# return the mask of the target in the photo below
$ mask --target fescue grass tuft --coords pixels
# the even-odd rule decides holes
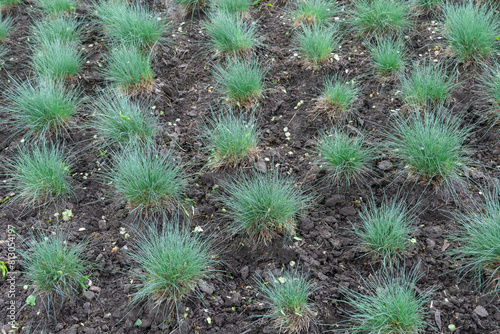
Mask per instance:
[[[410,107],[416,109],[436,107],[444,104],[451,95],[453,89],[457,86],[455,74],[448,74],[446,65],[435,65],[429,62],[425,62],[419,66],[414,66],[412,72],[401,76],[402,93],[404,98],[404,102]]]
[[[404,68],[405,64],[405,57],[406,49],[404,43],[401,39],[377,38],[376,42],[368,46],[372,59],[373,67],[376,75],[381,78],[394,79],[399,75]]]
[[[32,296],[41,297],[44,305],[48,309],[52,306],[56,310],[55,299],[60,299],[61,303],[66,299],[74,299],[82,290],[82,284],[88,276],[93,265],[88,258],[89,250],[89,245],[85,241],[71,245],[61,232],[54,234],[46,237],[40,233],[39,235],[33,235],[28,241],[25,249],[19,251],[22,261],[24,277],[29,288],[33,290]]]
[[[493,8],[486,4],[480,5],[470,0],[464,3],[455,3],[449,2],[443,5],[443,12],[444,36],[451,48],[459,60],[465,63],[487,59],[494,55],[498,47],[498,43],[497,38],[500,34],[500,23],[498,14]]]
[[[357,183],[363,180],[372,173],[372,167],[371,162],[374,158],[374,149],[367,146],[363,137],[359,136],[353,137],[343,130],[337,129],[332,129],[330,133],[321,133],[315,145],[315,152],[317,155],[318,162],[327,172],[327,178],[331,180],[333,184],[339,186],[343,184],[350,186],[351,183]]]
[[[43,144],[41,145],[30,145],[20,148],[15,156],[7,161],[8,175],[7,184],[10,190],[16,194],[12,201],[20,204],[25,207],[35,208],[40,206],[45,207],[52,204],[58,205],[64,204],[65,200],[73,194],[73,188],[70,177],[70,170],[72,166],[68,154],[61,148],[54,145]]]
[[[43,40],[33,49],[32,64],[34,72],[40,76],[54,80],[59,80],[68,79],[77,75],[81,68],[83,63],[82,55],[78,48],[77,44],[64,42],[60,40],[49,41]]]
[[[143,55],[138,48],[134,47],[120,46],[112,50],[107,61],[107,65],[103,72],[104,75],[109,82],[117,89],[122,92],[132,94],[132,95],[149,91],[153,88],[154,76],[154,72],[151,63],[152,59],[151,54]]]
[[[174,159],[171,153],[163,153],[153,148],[149,149],[131,149],[123,151],[115,156],[115,163],[112,169],[108,170],[108,177],[114,187],[119,199],[127,200],[127,207],[134,213],[141,215],[148,215],[152,213],[167,211],[172,211],[178,208],[186,186],[186,179],[183,172],[185,167],[181,162]]]
[[[486,102],[491,104],[490,111],[489,109],[490,116],[496,124],[500,119],[500,67],[498,66],[486,68],[485,72],[482,78],[482,87],[481,91],[485,98],[486,98]]]
[[[31,29],[31,38],[36,43],[54,43],[58,42],[67,43],[71,45],[76,45],[80,42],[81,26],[76,20],[71,17],[65,16],[59,16],[51,20],[43,19],[36,21]]]
[[[326,63],[330,55],[340,44],[340,34],[336,25],[322,26],[324,25],[314,25],[312,26],[304,25],[301,31],[296,32],[296,44],[299,51],[303,54],[305,59],[310,62],[315,66]]]
[[[340,75],[336,75],[325,79],[323,84],[324,86],[321,96],[318,101],[318,108],[326,110],[326,114],[331,118],[334,118],[342,120],[348,117],[352,109],[352,105],[355,101],[359,92],[359,88],[353,81],[349,81],[347,78]]]
[[[214,266],[219,262],[216,258],[218,254],[210,237],[204,237],[199,233],[193,233],[185,226],[180,226],[179,220],[163,220],[159,228],[156,223],[149,222],[144,231],[139,233],[130,256],[135,263],[138,270],[133,271],[134,280],[141,282],[136,285],[137,291],[131,295],[132,298],[130,302],[134,306],[145,301],[166,319],[172,310],[179,311],[177,307],[178,303],[195,290],[198,283],[214,274],[215,270]]]
[[[99,141],[103,148],[112,147],[118,148],[139,147],[150,147],[154,142],[154,137],[157,131],[156,119],[150,115],[150,103],[131,101],[128,96],[115,93],[106,93],[101,96],[94,105],[92,109],[95,114],[95,118],[92,122],[92,128],[96,130]]]
[[[295,235],[297,217],[301,210],[307,206],[310,197],[303,194],[301,190],[295,187],[295,180],[276,171],[272,174],[261,174],[241,175],[224,185],[225,193],[221,195],[220,200],[226,210],[226,215],[232,220],[229,230],[233,235],[242,234],[248,238],[250,244],[256,245],[260,243],[268,244],[274,238],[280,234],[290,237]]]
[[[6,10],[15,7],[19,4],[23,2],[25,0],[0,0],[0,10]]]
[[[346,302],[353,310],[347,312],[351,324],[349,328],[350,333],[423,333],[427,325],[426,321],[428,305],[430,298],[431,290],[417,291],[416,283],[423,276],[418,271],[418,267],[413,269],[407,274],[401,270],[382,268],[381,271],[366,278],[361,277],[363,284],[362,293],[339,285],[339,288],[346,298]]]
[[[131,47],[137,47],[143,50],[149,49],[156,45],[164,45],[166,41],[166,34],[169,28],[165,17],[161,17],[160,15],[149,10],[140,2],[134,2],[131,4],[125,1],[105,0],[95,5],[98,21],[101,25],[106,33],[117,43]]]
[[[360,214],[361,224],[353,224],[353,232],[358,239],[359,248],[372,258],[381,262],[385,265],[391,265],[406,252],[416,229],[412,226],[415,216],[411,209],[405,204],[404,199],[394,198],[389,200],[385,195],[378,209],[373,198],[363,208]]]
[[[2,17],[0,14],[0,43],[3,42],[8,35],[13,29],[14,24],[14,20],[10,17]]]
[[[212,4],[213,10],[224,11],[230,13],[238,13],[242,14],[248,11],[249,8],[252,3],[252,0],[212,0]]]
[[[260,44],[256,34],[256,26],[248,23],[242,16],[219,10],[208,13],[208,20],[205,25],[209,39],[209,45],[213,52],[227,54],[231,55],[234,54],[248,53]]]
[[[11,104],[2,111],[9,113],[11,124],[16,133],[21,132],[28,138],[32,138],[43,141],[55,137],[61,137],[70,125],[71,120],[74,114],[78,111],[81,101],[76,90],[67,88],[62,82],[56,82],[45,79],[29,79],[23,82],[16,80],[12,80],[12,89],[6,92],[7,99]]]
[[[272,272],[268,272],[270,282],[266,282],[262,279],[257,279],[265,303],[270,312],[263,316],[271,321],[272,325],[280,330],[280,333],[300,333],[307,332],[311,323],[315,322],[316,308],[310,296],[317,290],[317,286],[309,279],[308,275],[295,269],[283,272],[278,278]]]
[[[458,186],[464,183],[462,173],[472,162],[467,147],[466,141],[471,131],[470,127],[461,125],[460,118],[452,116],[450,112],[442,110],[435,110],[424,112],[412,112],[406,119],[399,115],[393,119],[393,133],[386,133],[388,146],[396,156],[402,159],[409,174],[409,178],[431,184],[437,189],[441,186],[449,193],[453,194]]]
[[[354,16],[352,23],[355,29],[361,34],[366,34],[378,36],[387,36],[393,34],[401,34],[405,29],[410,29],[413,25],[411,14],[412,4],[410,0],[360,0],[354,2],[353,16]]]
[[[210,119],[207,119],[206,124],[203,129],[203,140],[210,153],[209,167],[218,168],[228,166],[235,167],[243,162],[255,160],[258,153],[258,145],[260,134],[257,125],[257,120],[252,116],[247,117],[246,115],[242,114],[237,115],[230,110],[226,113],[219,113],[215,115]]]
[[[41,10],[47,14],[52,15],[58,15],[67,13],[75,11],[77,6],[75,0],[35,0],[36,5],[41,8]]]
[[[485,289],[490,283],[493,291],[500,291],[500,282],[498,278],[500,267],[500,188],[499,183],[494,183],[491,189],[483,189],[481,193],[484,195],[484,203],[475,210],[470,209],[464,213],[454,213],[454,217],[461,227],[461,231],[454,235],[450,238],[457,247],[450,250],[454,259],[458,261],[461,278],[468,274],[472,275],[474,285],[478,289]]]
[[[249,60],[238,58],[228,59],[223,65],[215,65],[213,75],[221,92],[223,93],[230,104],[241,106],[243,107],[252,105],[261,97],[264,86],[264,79],[266,71],[261,65],[259,60],[255,58]]]
[[[329,0],[300,0],[295,3],[295,8],[291,13],[292,17],[296,23],[303,24],[325,24],[331,21],[338,11],[338,9],[335,5],[333,1]]]

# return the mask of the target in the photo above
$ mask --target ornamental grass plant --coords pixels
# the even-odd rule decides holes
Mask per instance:
[[[73,18],[68,16],[58,16],[50,20],[42,19],[35,21],[31,30],[31,38],[36,44],[53,43],[67,43],[70,45],[77,45],[80,41],[80,37],[82,30],[81,24]]]
[[[41,8],[42,12],[49,15],[54,16],[71,13],[75,11],[77,6],[75,0],[35,0],[36,5]]]
[[[372,65],[375,73],[379,78],[391,80],[396,79],[402,72],[406,64],[406,48],[404,43],[401,39],[383,38],[385,37],[377,38],[374,43],[367,45],[372,58]]]
[[[350,116],[353,104],[356,100],[359,93],[359,87],[353,80],[349,80],[347,77],[340,75],[336,75],[326,78],[323,82],[323,88],[322,93],[318,101],[318,110],[324,110],[330,119],[344,120]]]
[[[0,14],[0,43],[2,43],[8,35],[13,29],[14,24],[14,20],[10,17],[2,17]]]
[[[323,64],[327,62],[331,53],[340,45],[341,35],[337,26],[332,24],[330,25],[311,25],[313,26],[306,25],[302,26],[301,30],[297,31],[295,38],[295,43],[297,48],[303,55],[304,59],[311,63],[315,67]]]
[[[33,54],[31,58],[33,71],[39,76],[53,80],[62,80],[69,79],[77,75],[80,71],[84,61],[82,54],[76,43],[70,43],[59,40],[41,40],[33,49]]]
[[[339,11],[339,9],[332,0],[299,0],[294,5],[294,9],[291,11],[291,15],[294,21],[298,24],[326,24],[333,20],[333,18]]]

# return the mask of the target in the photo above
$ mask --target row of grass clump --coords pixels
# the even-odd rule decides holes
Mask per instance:
[[[113,91],[102,95],[92,106],[95,115],[93,126],[97,131],[101,147],[116,151],[113,164],[104,177],[132,212],[142,217],[151,217],[153,212],[178,211],[188,179],[185,168],[173,154],[155,148],[156,121],[149,113],[149,104],[131,99],[129,95],[150,90],[154,76],[150,66],[154,48],[162,47],[164,32],[156,36],[157,27],[139,34],[144,25],[131,27],[125,22],[136,13],[143,13],[138,6],[109,1],[96,6],[99,21],[113,45],[107,72]],[[64,134],[81,103],[80,95],[66,86],[70,71],[51,70],[68,66],[61,59],[68,51],[81,66],[82,58],[78,56],[78,39],[66,29],[56,30],[63,24],[74,27],[75,22],[62,15],[53,20],[38,22],[34,37],[33,69],[39,76],[24,83],[18,82],[8,96],[12,106],[13,122],[18,132],[41,140],[39,145],[24,148],[9,162],[10,178],[8,182],[20,203],[35,207],[64,200],[72,194],[71,161],[63,147],[43,141]],[[379,208],[371,201],[360,216],[362,224],[353,228],[364,252],[388,266],[372,279],[364,282],[366,292],[342,289],[353,310],[350,314],[353,332],[418,332],[426,327],[424,307],[428,301],[429,292],[417,294],[415,286],[419,276],[416,269],[408,274],[391,266],[404,254],[415,232],[413,225],[415,213],[398,199],[385,199]],[[424,111],[396,117],[393,134],[386,134],[389,151],[403,160],[409,181],[425,181],[437,188],[445,186],[451,193],[462,179],[460,174],[472,163],[466,144],[471,130],[438,104],[450,95],[455,79],[442,75],[442,68],[427,64],[402,80],[402,86],[409,85],[405,98],[407,103],[429,105]],[[137,276],[140,283],[132,297],[132,305],[145,302],[169,312],[204,279],[215,273],[217,252],[211,237],[205,239],[172,221],[162,221],[160,225],[150,224],[146,232],[139,232],[136,247],[131,255],[144,271]],[[274,173],[239,176],[226,183],[219,200],[231,222],[228,231],[232,235],[244,235],[250,242],[267,244],[278,235],[295,236],[298,213],[310,205],[311,197],[298,188],[293,178],[274,170]],[[83,288],[81,279],[88,274],[91,264],[86,257],[86,243],[69,245],[60,234],[49,238],[34,236],[30,248],[22,254],[27,278],[35,294],[53,300],[54,295],[63,299],[73,296]],[[284,332],[299,332],[307,329],[314,320],[317,310],[311,298],[317,287],[305,273],[291,269],[278,276],[270,272],[266,279],[257,280],[270,311],[266,316]],[[258,156],[259,125],[255,117],[231,112],[216,112],[202,127],[202,138],[210,152],[209,165],[214,168],[237,166]],[[334,184],[357,182],[372,175],[376,147],[360,135],[353,136],[341,128],[320,134],[315,147],[317,158]],[[457,237],[464,246],[455,256],[465,264],[464,272],[472,271],[481,277],[484,270],[493,276],[499,268],[490,232],[498,225],[494,209],[498,204],[498,192],[486,198],[491,209],[479,217],[473,212],[458,216],[468,234]],[[215,51],[230,54],[225,63],[216,67],[214,73],[229,101],[249,106],[261,91],[264,72],[257,60],[233,57],[234,50],[227,51],[218,46]],[[334,108],[337,116],[352,106],[358,87],[346,78],[337,77],[326,80],[322,103]],[[237,95],[239,82],[249,68],[256,74],[251,82],[261,84],[251,94]],[[374,54],[386,47],[395,55],[401,55],[402,46],[397,40],[372,45]],[[302,32],[313,35],[323,30],[336,35],[335,28],[305,24]],[[138,58],[145,59],[144,66],[131,66],[139,71],[134,80],[122,80],[120,74],[131,75],[123,64],[139,65]],[[444,88],[430,89],[434,95],[421,101],[422,91],[441,78]],[[208,25],[224,18],[225,12],[219,9]],[[47,46],[59,48],[60,53],[53,60]],[[477,231],[478,221],[486,227]],[[242,18],[228,15],[232,21]],[[235,82],[224,82],[231,76]],[[139,14],[143,19],[150,14]],[[35,111],[28,116],[26,110]]]

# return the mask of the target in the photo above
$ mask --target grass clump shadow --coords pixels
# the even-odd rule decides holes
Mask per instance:
[[[340,38],[341,38],[338,27],[332,24],[333,25],[311,25],[313,26],[306,25],[302,26],[302,29],[296,32],[295,41],[296,47],[303,55],[305,59],[315,67],[324,64],[328,61],[330,55],[340,44]]]
[[[482,189],[481,193],[484,197],[484,202],[472,209],[468,209],[464,212],[456,212],[452,214],[454,218],[460,226],[460,231],[451,236],[452,243],[459,246],[449,251],[453,259],[458,262],[461,281],[467,275],[471,273],[474,286],[478,289],[483,289],[490,288],[490,293],[495,293],[500,291],[500,201],[500,185],[496,182],[488,189]]]
[[[385,265],[392,265],[405,254],[416,231],[413,225],[416,216],[414,210],[409,207],[404,201],[406,199],[395,197],[391,199],[384,196],[379,207],[375,204],[375,199],[371,198],[363,208],[359,215],[360,219],[360,224],[352,224],[352,233],[357,237],[360,250],[366,252],[367,255]]]
[[[268,273],[268,282],[260,277],[256,278],[257,284],[259,285],[263,300],[269,310],[269,312],[261,317],[269,320],[272,326],[279,329],[280,333],[300,333],[307,332],[312,324],[316,323],[317,308],[311,298],[313,293],[319,288],[309,277],[308,273],[299,272],[297,268],[283,271],[278,278],[270,271]]]
[[[296,234],[297,217],[302,209],[308,208],[310,197],[297,188],[293,178],[275,171],[273,173],[261,174],[254,172],[249,175],[241,174],[224,184],[224,193],[220,195],[219,200],[226,210],[226,216],[232,220],[228,229],[232,235],[242,235],[248,238],[249,243],[255,246],[262,243],[267,244],[278,235],[283,235],[287,237],[292,237]]]
[[[419,266],[415,266],[406,274],[403,269],[383,267],[377,272],[367,278],[360,277],[363,287],[362,293],[339,285],[340,292],[345,296],[345,303],[350,306],[352,310],[346,311],[350,324],[348,328],[351,333],[423,333],[428,324],[425,320],[428,314],[427,305],[430,301],[431,289],[418,291],[416,285],[418,281],[423,275],[418,273]]]
[[[334,16],[338,13],[339,9],[332,0],[299,0],[294,4],[294,8],[291,12],[292,19],[295,21],[296,25],[307,24],[313,25],[318,24],[326,24],[332,21]]]
[[[140,217],[150,215],[159,212],[173,212],[178,208],[182,200],[186,185],[186,178],[184,173],[185,165],[174,159],[171,152],[163,153],[154,148],[144,149],[130,148],[119,153],[114,156],[115,163],[107,172],[107,179],[111,181],[118,198],[125,200],[130,211]]]
[[[211,118],[207,118],[202,131],[203,140],[210,153],[209,163],[209,167],[217,169],[227,166],[235,167],[245,162],[255,161],[259,151],[258,146],[260,134],[255,117],[242,114],[237,115],[231,109],[226,113],[220,112],[216,114],[214,112]]]
[[[113,148],[150,147],[154,144],[154,138],[158,130],[156,118],[149,114],[151,104],[143,101],[134,102],[128,96],[114,92],[108,92],[98,97],[92,108],[94,118],[91,124],[92,128],[97,132],[97,137],[100,144],[98,146],[105,150],[108,148]]]
[[[363,136],[351,136],[344,130],[333,128],[330,133],[324,132],[319,135],[315,145],[314,151],[317,156],[317,162],[326,172],[326,178],[338,187],[345,184],[348,188],[352,183],[358,184],[366,180],[373,172],[372,161],[375,157],[375,149],[367,145]]]
[[[204,25],[208,35],[208,44],[210,49],[216,54],[236,55],[243,54],[248,54],[260,44],[257,34],[257,30],[256,26],[249,23],[240,15],[221,10],[210,11],[208,15],[208,20]]]
[[[19,149],[14,157],[8,159],[5,164],[8,176],[6,183],[7,188],[16,194],[10,199],[9,204],[17,203],[26,208],[48,207],[49,205],[64,206],[66,200],[74,194],[70,173],[72,166],[71,156],[66,153],[63,148],[56,145],[42,143],[41,145],[27,145]]]
[[[454,53],[461,62],[466,63],[486,60],[495,54],[498,49],[498,42],[497,38],[500,34],[500,23],[498,13],[491,7],[487,4],[478,5],[469,0],[463,3],[456,3],[448,2],[442,7],[443,15],[444,37]]]
[[[78,110],[82,101],[77,90],[68,88],[63,83],[40,78],[35,79],[29,79],[23,82],[13,79],[11,89],[6,91],[5,95],[11,106],[6,106],[2,111],[8,114],[8,117],[15,134],[21,133],[29,139],[33,139],[43,141],[55,138],[61,138],[70,126],[72,118]]]
[[[157,314],[161,315],[162,321],[167,321],[173,311],[179,320],[179,313],[178,304],[187,297],[196,292],[198,283],[202,280],[209,278],[215,274],[218,262],[217,257],[219,253],[215,246],[213,234],[205,238],[201,233],[193,233],[188,229],[189,224],[181,225],[178,219],[164,220],[159,223],[149,221],[143,231],[138,233],[134,245],[129,253],[131,258],[136,264],[133,272],[134,280],[140,282],[135,284],[136,292],[132,293],[130,303],[133,306],[143,303],[156,310]]]
[[[221,64],[214,65],[213,75],[222,94],[224,94],[228,103],[234,106],[245,107],[250,107],[256,103],[263,93],[264,85],[264,80],[267,70],[261,64],[259,60],[255,58],[250,59],[232,58]]]
[[[468,146],[466,142],[472,132],[470,126],[462,126],[460,118],[443,109],[437,109],[431,111],[421,112],[413,112],[406,118],[397,115],[393,120],[393,133],[386,133],[386,140],[391,152],[402,160],[408,173],[408,179],[433,186],[436,191],[440,191],[444,196],[453,195],[466,184],[463,174],[468,165],[472,164],[471,153],[467,150]]]
[[[94,5],[97,12],[97,21],[103,28],[106,34],[116,43],[130,47],[136,47],[142,50],[147,50],[156,45],[164,46],[167,42],[166,35],[169,29],[169,24],[158,14],[151,11],[144,5],[140,2],[129,3],[125,1],[105,0]]]
[[[377,38],[375,43],[369,44],[368,48],[372,58],[372,64],[375,74],[380,78],[384,80],[393,80],[397,78],[403,70],[406,63],[406,48],[404,43],[401,39],[381,38]]]

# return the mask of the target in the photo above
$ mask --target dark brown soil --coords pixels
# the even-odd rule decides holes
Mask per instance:
[[[268,65],[265,96],[256,110],[263,134],[260,146],[262,151],[260,169],[264,163],[268,172],[279,163],[281,169],[294,175],[306,191],[315,194],[314,204],[300,219],[298,234],[302,241],[284,242],[278,239],[270,246],[253,249],[242,244],[239,238],[225,238],[224,229],[227,223],[214,197],[220,190],[213,187],[235,170],[212,173],[205,169],[206,155],[199,137],[199,123],[221,100],[211,76],[211,66],[215,61],[205,47],[206,37],[201,28],[203,14],[184,15],[180,8],[160,3],[151,3],[164,19],[171,17],[173,37],[167,51],[159,51],[155,60],[155,90],[148,98],[154,101],[161,126],[158,143],[171,148],[187,162],[192,175],[186,196],[193,201],[192,224],[205,230],[220,229],[219,240],[224,250],[219,274],[201,287],[200,298],[186,299],[179,308],[182,321],[178,329],[175,321],[163,323],[155,315],[155,311],[146,308],[129,310],[127,304],[134,289],[129,271],[134,268],[126,252],[132,247],[133,236],[126,239],[120,228],[130,232],[128,214],[124,202],[114,200],[110,187],[103,182],[101,166],[107,160],[88,147],[94,134],[85,124],[90,116],[85,106],[75,121],[84,129],[71,131],[68,145],[77,153],[74,171],[77,187],[76,198],[66,206],[75,215],[68,225],[71,242],[88,238],[94,245],[89,255],[96,265],[91,277],[93,294],[87,294],[72,302],[65,302],[49,320],[40,303],[32,307],[23,307],[29,291],[23,289],[23,275],[16,271],[15,299],[9,297],[7,280],[0,280],[0,302],[3,322],[2,333],[9,333],[7,309],[13,299],[17,312],[15,317],[21,328],[29,324],[52,333],[151,333],[163,332],[204,333],[278,333],[268,322],[251,317],[266,313],[255,284],[254,275],[266,275],[267,269],[279,271],[293,261],[304,267],[321,287],[313,296],[318,308],[318,325],[310,329],[311,334],[344,327],[346,307],[338,290],[339,285],[359,290],[360,276],[367,277],[378,265],[355,249],[356,239],[348,231],[358,220],[358,212],[372,193],[379,202],[383,193],[394,196],[402,186],[408,189],[408,203],[420,202],[421,213],[414,223],[420,233],[405,260],[407,267],[420,263],[420,271],[425,275],[418,283],[418,289],[434,288],[426,332],[449,333],[448,324],[454,324],[457,329],[454,333],[500,333],[499,298],[475,290],[468,275],[461,283],[457,279],[456,265],[445,250],[457,247],[447,239],[458,228],[447,212],[459,210],[478,197],[478,189],[471,186],[459,194],[460,198],[446,201],[429,189],[404,183],[404,177],[394,179],[404,167],[400,161],[384,154],[375,161],[377,175],[368,183],[346,190],[339,190],[322,181],[310,154],[311,143],[319,131],[328,129],[330,120],[310,115],[325,76],[341,72],[357,78],[362,88],[349,129],[367,134],[372,142],[382,141],[382,132],[389,128],[391,111],[401,108],[397,84],[383,84],[372,78],[368,56],[361,39],[349,32],[337,56],[318,70],[312,69],[295,55],[293,48],[293,26],[283,5],[269,6],[265,2],[252,8],[249,15],[258,25],[264,46],[259,49],[261,62]],[[457,68],[462,82],[453,94],[453,110],[466,110],[464,122],[476,126],[469,143],[478,151],[473,155],[479,166],[470,179],[479,184],[498,177],[496,136],[477,113],[486,108],[476,93],[481,73],[473,68]],[[10,48],[6,65],[0,72],[2,87],[8,87],[10,76],[24,78],[32,76],[29,65],[30,45],[28,28],[38,15],[31,0],[10,11],[16,19],[16,26],[5,42]],[[89,100],[106,85],[99,73],[99,67],[107,51],[106,42],[97,32],[97,26],[87,25],[82,43],[87,60],[81,75],[75,82]],[[33,227],[50,230],[54,212],[23,211],[21,207],[11,206],[3,209],[0,220],[0,261],[8,258],[7,225],[16,226],[18,235],[16,245],[20,246]],[[408,34],[408,46],[413,61],[424,58],[439,41],[433,17],[420,17],[418,29]],[[22,137],[12,137],[7,123],[0,124],[0,162],[11,155]],[[77,16],[89,22],[93,14],[89,5],[81,4]],[[138,318],[143,322],[140,326],[134,326]],[[14,271],[23,270],[18,262]],[[3,189],[0,198],[9,194]]]

